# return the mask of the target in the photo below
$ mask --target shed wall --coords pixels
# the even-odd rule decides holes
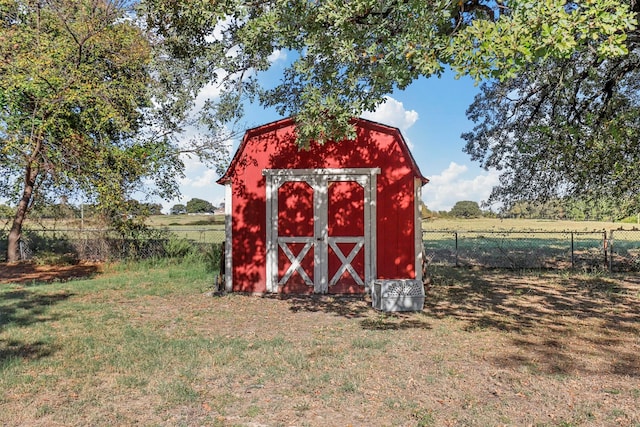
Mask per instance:
[[[359,126],[357,140],[338,143],[329,142],[324,145],[312,144],[308,150],[299,150],[296,144],[293,124],[282,126],[278,122],[248,132],[235,159],[230,174],[232,203],[233,291],[266,292],[266,195],[264,169],[366,168],[379,167],[381,172],[377,179],[377,204],[376,211],[377,223],[377,277],[386,279],[415,277],[415,219],[414,180],[416,175],[411,166],[412,160],[396,134],[382,131],[372,126]]]

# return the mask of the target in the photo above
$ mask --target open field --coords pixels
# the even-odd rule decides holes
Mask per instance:
[[[531,269],[577,269],[588,270],[601,269],[620,272],[640,270],[640,229],[637,224],[602,222],[592,222],[481,218],[466,220],[439,219],[431,221],[423,221],[423,239],[427,258],[431,263],[453,265],[479,266],[492,268]]]
[[[640,229],[640,224],[633,224],[617,222],[595,221],[575,221],[520,219],[481,218],[467,219],[439,218],[431,220],[423,220],[422,225],[424,230],[436,230],[465,231],[469,230],[494,231],[596,231],[615,229]],[[158,228],[201,227],[224,230],[224,215],[159,215],[149,217],[146,222],[149,226]],[[68,228],[79,229],[82,223],[79,219],[28,219],[27,224],[28,228],[37,229],[64,229]],[[83,224],[87,228],[101,227],[101,225],[93,223],[91,219],[86,219]],[[10,223],[9,219],[0,219],[0,224],[7,228]]]
[[[640,226],[636,224],[515,219],[480,218],[467,220],[461,219],[439,219],[422,222],[424,244],[427,259],[434,264],[480,266],[491,268],[581,269],[586,270],[603,269],[611,271],[640,271]],[[51,253],[66,254],[84,260],[101,260],[119,258],[133,245],[144,242],[151,247],[138,250],[141,254],[162,252],[164,242],[174,239],[185,240],[198,245],[217,245],[225,241],[224,219],[222,215],[161,215],[148,218],[147,223],[152,229],[136,242],[87,221],[80,227],[78,221],[44,221],[29,224],[24,237],[25,258],[46,256]],[[6,242],[0,229],[0,262],[6,249]]]
[[[640,224],[633,224],[617,222],[593,221],[570,221],[550,220],[485,218],[461,219],[448,218],[444,219],[422,220],[422,230],[453,231],[466,231],[470,230],[483,231],[547,231],[551,232],[572,231],[598,231],[616,229],[632,230],[640,228]],[[147,222],[151,227],[167,227],[171,228],[186,227],[209,227],[213,229],[224,229],[224,215],[163,215],[150,217]]]
[[[618,229],[631,230],[640,228],[640,224],[633,224],[617,222],[593,221],[571,221],[549,220],[484,218],[466,219],[458,219],[449,218],[445,219],[425,220],[422,223],[423,230],[438,231],[467,231],[471,230],[478,231],[537,231],[560,232],[570,231],[583,232],[601,231],[605,230]]]
[[[166,215],[152,216],[148,218],[147,223],[149,226],[162,228],[163,227],[210,227],[214,229],[220,229],[224,230],[224,215],[188,215]]]
[[[31,276],[23,283],[0,284],[0,425],[25,426],[119,425],[306,426],[640,426],[640,276],[571,275],[558,273],[514,273],[438,267],[432,270],[433,284],[428,291],[425,309],[422,313],[385,314],[372,311],[368,299],[328,297],[264,297],[233,294],[218,297],[208,294],[213,278],[196,259],[181,263],[151,262],[103,266],[89,270],[94,278],[45,284]]]

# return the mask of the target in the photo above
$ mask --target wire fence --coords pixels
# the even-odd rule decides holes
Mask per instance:
[[[640,229],[626,230],[618,229],[620,230],[610,230],[608,237],[609,267],[609,271],[640,271]]]
[[[640,271],[640,230],[626,230],[581,231],[564,231],[560,232],[542,231],[423,231],[423,242],[427,261],[432,264],[481,267],[487,268],[528,269],[551,269],[608,270],[612,272]]]
[[[423,231],[423,241],[427,263],[439,265],[466,266],[509,269],[606,270],[613,272],[640,272],[640,229],[614,229],[595,231],[454,231],[447,230]],[[118,259],[130,257],[141,258],[170,255],[189,247],[195,247],[206,250],[225,241],[225,232],[223,228],[176,227],[176,228],[149,229],[134,236],[124,236],[110,229],[50,229],[24,230],[20,245],[21,258],[25,260],[49,254],[67,254],[72,258],[86,260],[99,260]],[[6,237],[0,229],[0,262],[6,251]]]
[[[127,234],[123,234],[111,229],[91,229],[87,228],[81,229],[74,228],[60,229],[24,229],[19,243],[20,259],[25,260],[30,260],[34,258],[47,258],[54,255],[63,256],[69,259],[99,261],[132,258],[150,258],[156,256],[171,256],[179,252],[183,252],[190,248],[207,249],[214,245],[218,245],[226,240],[224,229],[190,228],[170,229],[166,228],[158,229],[150,228]],[[4,261],[7,248],[6,233],[0,230],[0,261]]]

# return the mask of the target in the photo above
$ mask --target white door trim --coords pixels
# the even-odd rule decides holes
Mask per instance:
[[[345,169],[325,168],[323,169],[266,169],[262,171],[266,179],[266,287],[268,292],[277,292],[279,284],[278,277],[278,250],[281,245],[278,236],[278,189],[286,182],[305,182],[314,190],[314,237],[312,243],[314,250],[314,293],[326,293],[330,284],[335,284],[341,275],[347,270],[358,283],[363,282],[365,291],[369,291],[376,275],[376,210],[377,176],[380,172],[380,168],[349,168]],[[343,238],[328,238],[327,197],[328,184],[335,181],[355,181],[364,188],[364,237],[361,246],[357,243],[351,253],[345,256],[340,250],[336,251],[334,246]],[[336,277],[329,278],[327,257],[329,246],[333,247],[336,253],[343,263]],[[362,247],[365,254],[364,282],[360,279],[350,263],[357,254]],[[300,255],[292,258],[293,254],[287,254],[293,265],[286,271],[289,276],[301,267],[294,262]],[[303,279],[307,282],[308,275],[304,274]],[[305,246],[306,250],[302,258],[310,249]]]
[[[225,183],[225,249],[224,253],[225,271],[224,277],[225,283],[225,291],[230,293],[233,289],[233,219],[232,212],[233,214],[232,203],[233,199],[232,182]]]

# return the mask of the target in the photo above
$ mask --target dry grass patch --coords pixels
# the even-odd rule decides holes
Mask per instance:
[[[548,426],[635,426],[640,424],[640,288],[638,277],[574,276],[564,274],[510,273],[444,268],[433,270],[433,284],[423,313],[385,314],[372,311],[369,301],[358,298],[310,297],[207,296],[208,282],[214,278],[196,265],[146,265],[110,270],[93,280],[35,286],[7,285],[0,286],[0,425],[64,425],[373,426],[521,425]]]

